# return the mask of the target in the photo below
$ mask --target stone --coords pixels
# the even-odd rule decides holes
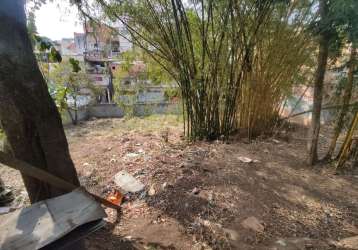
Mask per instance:
[[[260,160],[253,159],[246,157],[241,156],[237,158],[239,159],[238,160],[244,163],[258,163],[259,161]]]
[[[235,241],[239,240],[239,235],[237,231],[230,229],[224,228],[223,230],[230,240]]]
[[[139,181],[131,175],[125,171],[119,171],[114,177],[114,181],[116,185],[124,191],[124,195],[125,194],[129,192],[134,193],[142,191],[144,188],[144,184]]]
[[[149,188],[148,195],[151,196],[152,196],[156,194],[156,189],[155,191],[154,185],[151,185],[150,190]]]
[[[210,203],[213,202],[213,192],[212,191],[208,193],[208,200]]]
[[[200,190],[196,187],[190,192],[195,195],[199,194]]]
[[[253,230],[253,231],[262,233],[263,231],[264,233],[264,227],[256,217],[252,216],[251,216],[242,221],[241,224],[244,228]]]
[[[250,163],[254,161],[250,158],[241,156],[237,158],[239,159],[238,160],[244,163]]]
[[[296,250],[317,249],[331,249],[326,241],[326,240],[311,239],[311,238],[304,237],[302,238],[283,238],[277,239],[274,243],[270,245],[267,249],[278,250]]]
[[[127,153],[125,156],[125,157],[130,158],[134,158],[139,156],[139,154],[135,153]]]

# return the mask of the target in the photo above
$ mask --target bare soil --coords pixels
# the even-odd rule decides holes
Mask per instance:
[[[122,205],[122,210],[119,214],[110,209],[106,209],[108,215],[106,227],[90,235],[86,240],[88,248],[92,250],[99,249],[339,249],[332,243],[343,238],[358,235],[358,174],[334,175],[333,168],[328,165],[322,165],[312,168],[305,163],[306,151],[306,129],[297,128],[287,132],[285,137],[260,139],[249,143],[233,137],[227,144],[220,141],[189,143],[184,140],[181,122],[174,116],[154,116],[149,118],[113,119],[103,119],[84,122],[75,127],[71,126],[66,128],[71,154],[83,185],[93,192],[104,195],[114,186],[113,177],[118,171],[124,170],[133,175],[145,184],[147,193],[133,198]],[[20,198],[24,195],[22,182],[17,172],[0,166],[0,173],[6,184],[12,185]],[[242,225],[242,221],[249,217],[256,217],[264,229],[263,231],[248,229]],[[249,163],[242,162],[238,157],[247,157],[257,161]],[[325,147],[325,137],[323,133],[321,149]]]

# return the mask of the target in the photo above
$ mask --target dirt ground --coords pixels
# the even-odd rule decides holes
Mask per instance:
[[[183,133],[180,119],[175,116],[152,116],[147,118],[101,119],[84,122],[75,127],[71,126],[66,128],[71,154],[83,185],[93,192],[104,195],[114,186],[113,177],[118,171],[125,170],[141,181],[146,185],[146,192],[124,203],[120,215],[110,209],[106,209],[108,215],[106,227],[85,238],[88,249],[277,249],[339,249],[333,243],[343,238],[358,235],[358,174],[334,175],[331,166],[322,165],[312,169],[305,164],[306,150],[306,130],[302,128],[293,129],[285,137],[260,139],[250,143],[232,138],[227,144],[220,141],[189,143],[182,138]],[[4,167],[0,167],[0,174],[6,183],[13,185],[19,200],[26,200],[21,179],[17,173]],[[258,221],[255,230],[243,225],[243,220],[252,217]],[[327,143],[323,129],[321,147],[323,151]],[[247,157],[255,161],[250,163],[244,163],[240,157]]]

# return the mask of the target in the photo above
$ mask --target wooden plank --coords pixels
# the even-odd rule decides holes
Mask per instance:
[[[29,250],[38,249],[47,245],[62,237],[81,225],[93,221],[106,217],[104,210],[88,193],[79,188],[67,194],[61,196],[36,203],[29,207],[21,209],[6,215],[1,216],[3,220],[0,230],[0,249],[5,250]]]
[[[68,192],[72,191],[79,187],[45,171],[39,168],[33,166],[21,160],[15,158],[5,153],[0,151],[0,164],[2,164],[17,170],[24,174],[40,180]],[[120,209],[120,206],[116,205],[101,197],[94,194],[88,193],[99,202],[104,205],[111,208],[118,210]]]

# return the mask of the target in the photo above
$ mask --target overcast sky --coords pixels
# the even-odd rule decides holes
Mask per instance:
[[[42,9],[35,11],[36,20],[36,24],[39,35],[48,37],[53,40],[59,40],[62,38],[73,38],[73,32],[83,32],[82,26],[78,19],[76,7],[69,5],[68,1],[54,1],[52,4],[48,0],[47,3],[40,8]],[[59,2],[62,4],[59,7]]]

